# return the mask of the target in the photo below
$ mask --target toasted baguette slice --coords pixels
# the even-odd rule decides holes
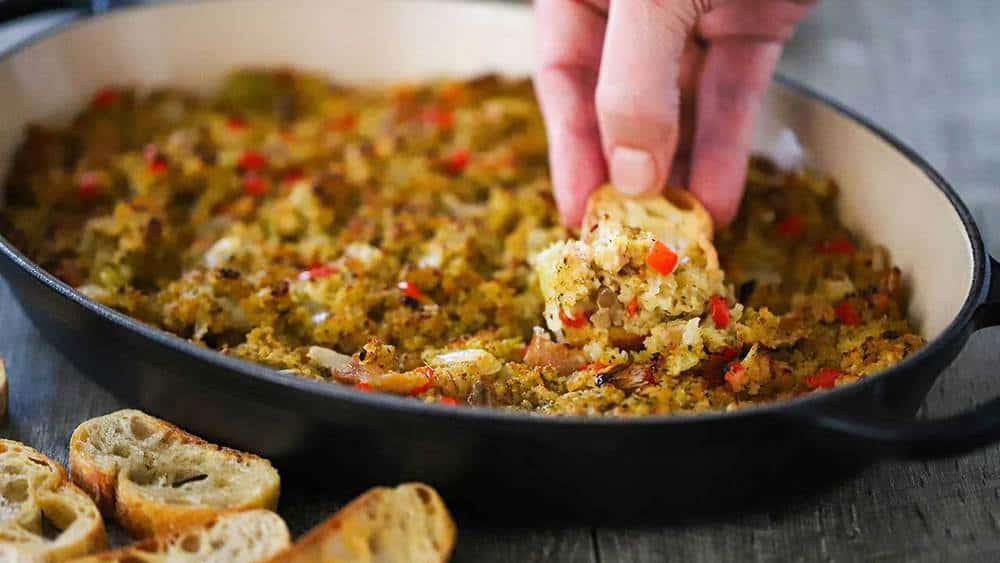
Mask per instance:
[[[661,193],[644,195],[636,197],[626,196],[611,186],[605,186],[592,193],[589,197],[581,231],[581,237],[585,242],[598,224],[605,221],[617,222],[626,226],[650,232],[660,240],[673,240],[679,237],[690,239],[706,239],[711,242],[713,235],[713,222],[711,216],[698,200],[685,189],[674,187],[667,187]]]
[[[289,549],[272,558],[270,563],[426,563],[438,563],[447,561],[453,548],[456,535],[456,527],[441,498],[433,488],[420,483],[407,483],[394,488],[376,487],[358,497],[327,520],[311,530]]]
[[[6,417],[8,406],[8,380],[4,362],[2,358],[0,358],[0,420],[2,420]]]
[[[104,514],[114,515],[120,524],[136,537],[147,537],[212,519],[222,512],[260,508],[272,510],[277,506],[280,484],[279,475],[267,460],[253,455],[211,444],[166,422],[136,410],[124,410],[83,422],[71,436],[69,458],[72,479],[95,500]]]
[[[241,512],[233,512],[220,515],[211,520],[166,535],[152,537],[132,545],[77,560],[73,563],[202,563],[254,563],[266,560],[290,545],[290,534],[284,521],[276,514],[267,510],[257,509]]]
[[[0,561],[62,561],[103,549],[106,545],[106,533],[101,515],[91,499],[68,480],[62,466],[41,453],[16,441],[0,439]]]

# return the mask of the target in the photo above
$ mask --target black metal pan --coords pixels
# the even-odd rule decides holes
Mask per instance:
[[[549,418],[469,407],[457,409],[301,379],[196,346],[91,301],[44,271],[0,237],[0,272],[38,329],[88,376],[130,404],[209,437],[271,457],[286,471],[322,476],[317,482],[349,492],[366,484],[421,480],[437,485],[452,504],[493,512],[545,513],[566,517],[641,516],[727,505],[737,499],[787,490],[811,479],[816,467],[859,467],[885,456],[935,457],[960,454],[1000,439],[1000,399],[992,398],[978,408],[940,420],[918,421],[913,417],[932,384],[975,330],[1000,323],[1000,265],[989,257],[972,216],[951,187],[920,156],[857,114],[791,81],[781,80],[771,89],[756,141],[764,149],[784,130],[792,130],[804,146],[809,164],[832,174],[841,185],[843,219],[853,229],[888,246],[912,290],[911,314],[929,345],[896,366],[859,383],[796,399],[729,413],[623,419],[597,418]],[[227,70],[244,65],[289,65],[327,72],[345,81],[368,81],[487,71],[524,74],[531,69],[532,23],[527,8],[493,3],[325,0],[285,2],[233,0],[130,8],[74,22],[15,47],[0,56],[0,171],[2,175],[27,121],[65,118],[105,83],[210,88]]]

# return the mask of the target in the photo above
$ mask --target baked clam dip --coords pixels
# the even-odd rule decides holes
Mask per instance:
[[[471,405],[560,415],[640,415],[730,410],[850,384],[903,359],[925,344],[906,320],[906,290],[885,249],[846,230],[836,218],[837,185],[828,177],[804,170],[781,170],[764,159],[752,159],[740,214],[733,224],[716,232],[703,208],[683,190],[668,189],[663,196],[626,201],[607,188],[595,192],[580,230],[561,227],[548,182],[545,132],[529,81],[494,76],[370,87],[344,86],[295,70],[236,70],[209,99],[169,88],[145,93],[116,85],[103,89],[67,127],[29,127],[8,178],[0,232],[36,262],[92,299],[200,345],[306,378],[462,408]]]

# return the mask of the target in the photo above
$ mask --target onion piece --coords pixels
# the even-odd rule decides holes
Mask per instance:
[[[342,372],[352,369],[351,356],[345,355],[328,348],[316,346],[311,346],[307,353],[307,357],[312,360],[333,371]]]
[[[500,371],[503,367],[503,363],[493,355],[482,349],[474,348],[453,351],[442,353],[432,358],[429,364],[433,367],[459,369],[468,374],[480,376],[491,375]]]

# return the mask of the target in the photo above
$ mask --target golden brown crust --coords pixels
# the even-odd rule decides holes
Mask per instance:
[[[6,417],[8,406],[8,379],[4,361],[0,357],[0,420],[2,420]]]
[[[91,459],[74,449],[73,442],[77,439],[75,431],[70,441],[69,460],[71,480],[92,499],[105,516],[112,516],[114,512],[116,479],[99,468]]]
[[[85,422],[76,429],[71,440],[70,457],[72,476],[98,503],[106,514],[113,514],[120,524],[135,537],[146,537],[198,524],[210,520],[227,511],[259,508],[276,509],[281,480],[268,461],[253,455],[212,444],[169,423],[136,410],[123,410]],[[238,474],[248,486],[243,488],[231,483],[232,476]],[[193,485],[185,488],[185,484],[194,481]]]
[[[212,561],[231,560],[234,553],[239,555],[241,561],[260,561],[288,547],[291,542],[287,527],[277,514],[264,510],[253,510],[244,512],[230,512],[217,514],[205,521],[146,539],[118,549],[97,554],[73,563],[99,563],[144,561],[148,563],[176,561],[179,555],[184,560],[207,560]]]
[[[454,546],[457,529],[441,498],[433,488],[421,483],[406,483],[395,488],[375,487],[356,498],[332,516],[309,531],[291,547],[272,558],[268,563],[329,563],[349,561],[360,563],[378,560],[400,560],[404,553],[408,561],[434,563],[447,561]],[[392,530],[416,523],[416,527],[393,535]]]
[[[612,186],[605,186],[590,194],[581,232],[581,238],[586,241],[587,236],[597,224],[610,218],[628,226],[651,232],[660,239],[671,239],[678,234],[690,239],[702,238],[712,240],[714,229],[712,218],[708,212],[696,198],[683,188],[667,187],[660,193],[650,194],[634,197],[622,194]]]
[[[85,555],[104,548],[106,544],[106,531],[99,511],[89,496],[68,480],[63,467],[40,452],[16,441],[0,439],[0,456],[6,471],[0,476],[0,490],[15,490],[21,490],[15,483],[27,483],[28,494],[4,499],[5,511],[0,517],[0,560],[61,561]],[[43,535],[42,530],[45,520],[60,531],[54,538]]]

